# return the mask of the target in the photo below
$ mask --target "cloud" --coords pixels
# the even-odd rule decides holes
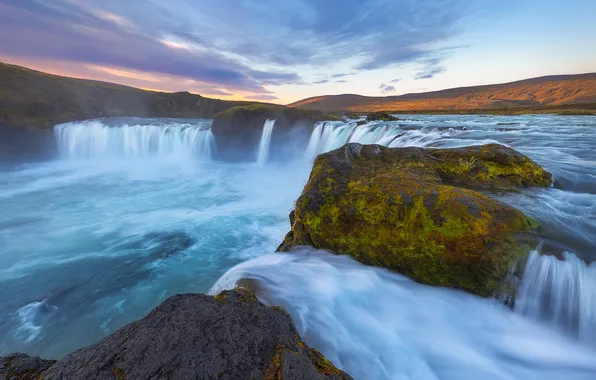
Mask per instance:
[[[421,80],[434,78],[437,75],[445,71],[445,67],[439,66],[435,67],[431,67],[427,69],[416,73],[414,79],[417,80]]]
[[[392,85],[383,85],[382,83],[381,87],[380,87],[382,92],[385,93],[395,92],[396,90],[394,86]]]
[[[337,83],[345,83],[348,81],[345,79],[340,79],[357,74],[356,72],[352,72],[350,73],[340,73],[329,75],[317,80],[313,81],[312,84]]]
[[[194,79],[223,90],[266,94],[275,86],[305,83],[296,67],[316,69],[324,68],[329,71],[328,80],[344,79],[360,70],[373,70],[396,64],[418,62],[436,56],[436,49],[430,47],[447,40],[456,34],[455,26],[463,14],[465,0],[324,0],[269,0],[255,1],[237,0],[196,2],[192,0],[130,0],[126,1],[104,0],[3,0],[0,4],[0,54],[36,59],[59,60]],[[341,60],[350,60],[349,69],[334,73],[334,68]]]
[[[397,83],[401,81],[401,79],[397,78],[392,80],[391,80],[386,83],[384,82],[380,84],[379,89],[384,93],[388,93],[395,92],[396,90],[394,85],[391,84]]]
[[[351,72],[353,73],[340,73],[331,75],[331,78],[342,78],[347,76],[351,76],[357,74],[356,72]]]
[[[87,10],[65,3],[63,9],[58,10],[44,2],[22,1],[17,7],[10,4],[0,4],[0,33],[3,37],[3,42],[0,52],[7,55],[38,59],[62,60],[115,68],[119,68],[191,78],[232,90],[260,93],[270,92],[264,87],[302,82],[298,74],[273,70],[267,71],[255,70],[232,59],[227,58],[216,51],[208,49],[196,52],[189,48],[182,49],[174,43],[164,44],[162,38],[131,29],[132,21],[125,17],[118,18],[110,13],[100,13],[96,10]]]
[[[458,50],[462,48],[461,46],[455,46],[453,47],[444,48],[435,52],[435,56],[421,60],[419,63],[422,67],[419,71],[415,73],[414,80],[421,80],[434,78],[437,75],[446,71],[446,67],[442,65],[442,61],[453,54]]]

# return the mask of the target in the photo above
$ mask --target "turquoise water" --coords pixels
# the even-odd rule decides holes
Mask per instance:
[[[411,115],[397,122],[359,125],[337,122],[317,127],[308,146],[302,147],[304,159],[291,162],[229,164],[212,161],[215,149],[207,120],[116,119],[74,123],[56,128],[60,157],[52,161],[13,167],[0,173],[0,341],[0,354],[19,351],[54,359],[94,342],[144,315],[172,294],[230,287],[245,277],[259,280],[265,300],[285,306],[308,341],[359,379],[463,379],[467,378],[526,379],[596,379],[595,309],[593,294],[595,271],[576,257],[592,262],[596,255],[596,118],[539,116],[504,117]],[[396,146],[452,147],[495,142],[506,144],[530,156],[556,175],[553,188],[500,196],[543,222],[545,246],[570,258],[567,262],[535,257],[524,283],[537,283],[540,287],[525,287],[523,307],[511,312],[494,300],[481,299],[460,292],[423,286],[386,271],[365,267],[346,258],[309,250],[291,255],[272,254],[289,228],[288,216],[308,177],[313,156],[351,141]]]

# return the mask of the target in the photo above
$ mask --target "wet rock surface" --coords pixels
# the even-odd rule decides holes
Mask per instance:
[[[57,361],[51,360],[45,360],[38,357],[32,357],[28,355],[20,353],[12,354],[4,357],[0,357],[0,379],[5,380],[34,380],[42,379],[42,374],[47,371],[47,369]]]
[[[261,303],[250,290],[239,288],[232,291],[225,291],[214,297],[198,294],[184,294],[171,297],[144,318],[126,326],[92,346],[77,351],[56,362],[39,359],[20,354],[0,358],[0,378],[16,379],[41,378],[48,380],[57,379],[214,379],[352,379],[349,375],[338,369],[321,354],[303,342],[293,325],[289,314],[279,307],[268,307]]]
[[[262,104],[254,104],[250,105],[234,107],[216,115],[212,125],[212,129],[218,149],[219,158],[228,161],[255,161],[258,147],[265,121],[269,119],[276,119],[272,135],[271,156],[277,158],[291,158],[295,151],[297,146],[306,146],[308,140],[316,122],[333,119],[334,118],[317,111],[309,111],[281,106]]]

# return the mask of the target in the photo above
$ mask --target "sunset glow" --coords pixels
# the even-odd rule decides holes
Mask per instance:
[[[4,36],[0,51],[4,61],[53,73],[166,91],[185,91],[227,99],[248,99],[285,103],[316,95],[348,93],[383,96],[463,86],[504,82],[545,75],[596,72],[596,50],[584,48],[592,45],[596,27],[591,16],[596,15],[596,2],[579,0],[571,8],[556,0],[542,1],[539,7],[533,2],[506,0],[498,3],[482,0],[473,3],[461,0],[427,0],[414,2],[356,1],[332,1],[296,0],[261,4],[238,1],[196,3],[179,0],[168,2],[147,2],[141,7],[135,6],[138,2],[41,0],[0,3],[0,32]]]

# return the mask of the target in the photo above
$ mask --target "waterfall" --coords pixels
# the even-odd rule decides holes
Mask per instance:
[[[362,125],[358,125],[353,122],[325,122],[316,124],[309,141],[305,154],[305,158],[309,160],[313,159],[319,154],[331,151],[340,147],[348,143],[375,144],[390,147],[400,147],[413,146],[422,147],[429,146],[442,139],[453,137],[462,132],[451,129],[440,130],[436,128],[430,128],[424,127],[420,129],[410,130],[404,130],[397,124],[380,123],[376,122]]]
[[[315,123],[315,127],[312,133],[308,144],[306,150],[306,155],[307,159],[314,159],[317,155],[319,151],[319,146],[321,142],[322,132],[323,128],[326,123],[324,122],[320,122],[316,124]]]
[[[130,125],[110,126],[96,120],[89,121],[69,123],[56,126],[54,130],[60,156],[66,159],[91,159],[120,157],[125,158],[131,158],[175,155],[196,157],[201,160],[210,160],[214,143],[214,138],[210,129],[204,125],[194,125],[182,123],[173,123],[146,125]]]
[[[271,138],[273,130],[276,120],[274,119],[267,119],[264,124],[264,125],[258,151],[257,162],[259,165],[263,165],[267,162],[269,154]]]
[[[527,262],[523,280],[519,290],[515,305],[515,311],[535,320],[545,322],[589,344],[596,345],[596,262],[588,266],[576,256],[570,253],[564,253],[564,260],[560,260],[553,256],[541,256],[537,251],[533,251],[530,255]]]

